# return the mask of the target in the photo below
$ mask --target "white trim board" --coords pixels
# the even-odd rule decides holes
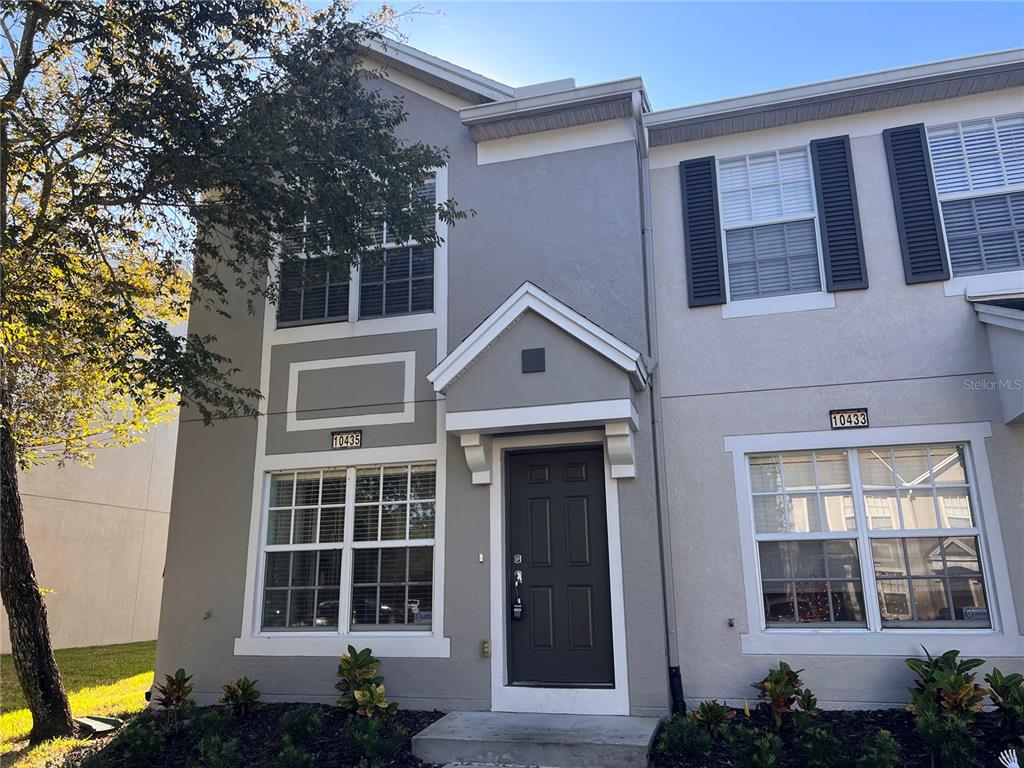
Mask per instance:
[[[535,285],[527,281],[509,297],[428,374],[427,378],[433,384],[435,392],[444,392],[450,384],[524,312],[533,311],[608,359],[629,374],[635,389],[641,390],[647,385],[648,373],[641,353]]]
[[[446,417],[446,429],[450,432],[492,433],[496,431],[542,426],[550,427],[561,426],[586,426],[618,421],[629,421],[634,430],[639,428],[639,416],[635,407],[627,397],[623,399],[486,410],[448,413]]]
[[[556,129],[533,134],[518,135],[508,138],[483,141],[477,144],[477,165],[484,165],[528,158],[635,140],[633,118],[621,118],[588,125]]]
[[[724,437],[725,451],[732,454],[747,617],[747,632],[740,637],[742,654],[902,656],[919,655],[919,647],[956,647],[964,654],[988,657],[1019,656],[1024,652],[1024,641],[1018,629],[1012,590],[985,443],[992,433],[989,421],[964,423],[732,436]],[[961,442],[969,445],[968,470],[972,481],[973,499],[977,504],[983,563],[991,597],[992,629],[967,630],[947,629],[853,629],[809,628],[805,630],[766,629],[763,617],[747,455],[754,453],[893,445]]]
[[[412,423],[415,419],[415,351],[365,355],[339,358],[293,362],[289,364],[288,377],[286,431],[297,431],[344,428],[388,424]],[[328,370],[361,366],[383,365],[391,363],[403,363],[403,399],[401,411],[363,414],[349,416],[299,419],[297,407],[299,376],[302,372]]]
[[[491,449],[491,470],[494,480],[490,486],[489,502],[490,522],[490,562],[491,706],[492,711],[583,714],[629,714],[628,670],[625,623],[621,535],[618,501],[618,481],[612,477],[606,452],[602,450],[605,473],[606,504],[615,686],[611,689],[557,688],[507,686],[505,655],[505,620],[507,615],[505,579],[504,453],[509,448],[542,448],[571,445],[601,445],[604,437],[602,432],[589,432],[510,436],[494,438]]]

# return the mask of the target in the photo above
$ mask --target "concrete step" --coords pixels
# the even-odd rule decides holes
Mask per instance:
[[[546,768],[646,768],[650,749],[659,724],[658,718],[620,716],[478,712],[452,712],[412,737],[412,753],[426,763],[442,765],[455,763],[464,764],[507,766],[542,766]]]

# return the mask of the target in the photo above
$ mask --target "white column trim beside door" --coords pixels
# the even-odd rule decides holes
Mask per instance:
[[[493,438],[491,452],[491,481],[489,499],[490,525],[490,616],[492,652],[491,657],[491,710],[498,711],[548,713],[629,715],[629,702],[620,521],[618,501],[618,480],[612,477],[607,453],[603,448],[604,433],[596,431],[500,437]],[[505,581],[504,451],[511,448],[546,448],[573,445],[601,447],[604,468],[609,557],[609,575],[615,684],[612,689],[548,688],[511,686],[506,684],[507,676],[505,632],[507,611]]]

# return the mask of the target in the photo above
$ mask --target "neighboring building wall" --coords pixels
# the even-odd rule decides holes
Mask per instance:
[[[97,451],[94,468],[71,463],[62,468],[55,464],[40,466],[19,475],[27,538],[40,587],[55,590],[45,598],[51,637],[56,648],[124,643],[156,639],[158,625],[178,423],[154,427],[143,442],[126,448],[109,448]],[[0,618],[0,649],[10,652],[6,611]]]
[[[905,653],[877,656],[867,649],[828,656],[826,638],[777,644],[777,652],[743,653],[741,637],[751,631],[743,573],[753,565],[743,559],[732,454],[726,452],[726,436],[829,430],[829,409],[868,406],[872,428],[991,422],[992,437],[985,442],[1002,538],[987,538],[992,559],[1005,561],[1015,594],[1000,593],[1004,625],[1024,624],[1024,474],[1024,425],[1002,423],[997,389],[971,385],[993,380],[988,341],[973,309],[963,296],[945,296],[943,282],[906,285],[881,129],[913,123],[935,123],[1021,111],[1021,89],[971,97],[661,147],[651,153],[661,376],[682,675],[688,700],[750,697],[750,684],[781,658],[806,671],[801,676],[825,705],[898,705],[906,702],[911,677],[901,658],[914,652],[913,640]],[[720,158],[805,145],[811,139],[850,134],[870,289],[835,293],[835,308],[724,319],[722,306],[687,307],[679,161],[712,155]],[[1015,632],[992,646],[1004,653],[976,652],[961,632],[954,643],[934,629],[932,636],[916,635],[933,652],[954,647],[1006,668],[1019,668],[1023,643]],[[987,507],[980,512],[991,529],[997,511]]]
[[[330,428],[288,432],[285,415],[270,416],[264,450],[260,422],[238,419],[205,427],[186,415],[181,428],[157,666],[158,674],[183,666],[194,675],[199,700],[212,701],[227,680],[245,674],[259,680],[265,699],[333,701],[337,659],[349,641],[374,648],[381,656],[389,694],[408,708],[489,709],[492,660],[481,655],[481,642],[490,638],[490,557],[490,540],[487,486],[474,486],[458,437],[444,434],[443,401],[435,402],[424,375],[526,280],[531,281],[636,348],[646,350],[635,143],[628,141],[478,165],[476,147],[447,94],[432,99],[389,82],[378,82],[383,92],[402,96],[409,118],[399,136],[449,148],[448,195],[477,214],[449,229],[446,248],[448,280],[434,314],[276,330],[272,319],[247,315],[241,301],[234,302],[232,321],[196,309],[190,318],[190,331],[217,335],[219,347],[241,371],[237,384],[260,387],[261,364],[266,366],[270,412],[291,409],[285,393],[290,362],[415,351],[414,405],[410,421],[380,425],[367,416],[361,452],[328,454]],[[423,652],[387,651],[394,639],[371,635],[332,641],[326,636],[294,639],[288,649],[276,639],[246,637],[256,601],[245,596],[257,464],[301,468],[371,463],[371,454],[386,462],[426,456],[436,457],[443,518],[436,547],[443,547],[443,616],[443,638],[429,638]],[[668,705],[661,581],[655,564],[658,545],[654,498],[649,399],[638,404],[642,431],[637,437],[637,478],[619,481],[630,706],[635,713],[663,713]],[[323,407],[329,373],[298,387],[310,398],[306,407]],[[399,366],[390,361],[381,369],[382,391],[390,392]],[[370,412],[363,389],[357,388],[355,415]],[[409,328],[367,335],[369,329],[404,325]],[[417,85],[415,89],[431,95],[430,86]]]

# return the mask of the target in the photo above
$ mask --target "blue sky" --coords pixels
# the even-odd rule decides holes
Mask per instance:
[[[642,74],[654,108],[659,109],[929,61],[1024,46],[1024,2],[986,2],[650,2],[498,2],[392,3],[404,17],[399,27],[411,45],[513,86],[573,76],[580,85]],[[356,3],[356,14],[377,7],[380,3]]]

